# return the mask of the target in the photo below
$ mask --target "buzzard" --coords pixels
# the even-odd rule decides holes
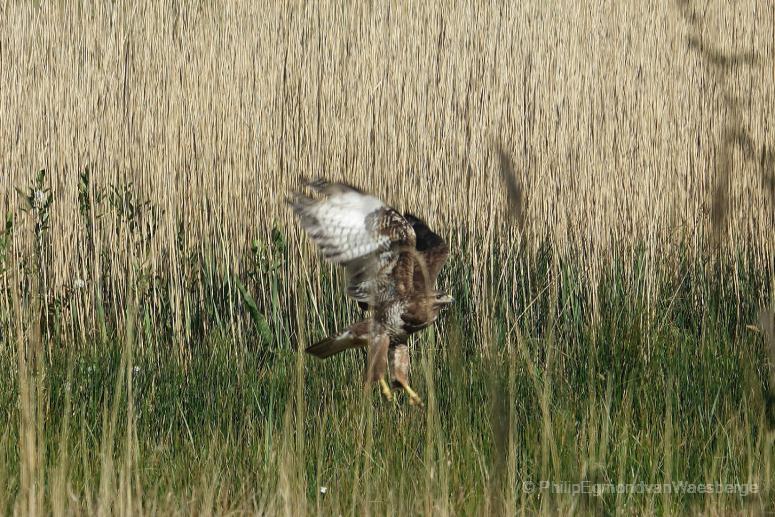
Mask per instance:
[[[407,342],[409,336],[433,323],[442,308],[454,301],[451,296],[435,288],[436,278],[449,253],[448,245],[421,220],[410,214],[402,214],[386,205],[379,199],[343,183],[330,183],[320,179],[304,183],[315,197],[296,192],[289,202],[304,229],[327,261],[345,266],[347,281],[347,292],[369,315],[341,332],[308,347],[306,352],[323,359],[348,349],[367,347],[367,361],[364,377],[365,382],[379,382],[382,393],[390,401],[393,397],[391,388],[384,377],[387,369],[393,387],[406,391],[412,405],[422,405],[421,399],[409,384],[410,357]]]

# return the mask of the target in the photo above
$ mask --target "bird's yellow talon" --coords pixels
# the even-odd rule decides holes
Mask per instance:
[[[422,408],[424,407],[424,404],[422,400],[418,397],[410,397],[410,405],[415,406]]]
[[[402,384],[402,387],[407,394],[409,398],[409,403],[413,406],[417,406],[421,408],[424,407],[423,401],[415,391],[407,384]]]
[[[392,391],[389,386],[387,382],[383,379],[379,379],[381,380],[379,381],[382,394],[387,400],[392,402],[394,399]]]

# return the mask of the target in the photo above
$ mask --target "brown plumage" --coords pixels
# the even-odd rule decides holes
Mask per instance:
[[[408,378],[410,365],[407,342],[409,336],[433,323],[443,307],[452,302],[451,297],[435,288],[436,278],[449,253],[448,245],[420,219],[410,214],[401,214],[378,199],[348,185],[317,180],[305,184],[319,196],[315,198],[297,192],[290,202],[304,229],[328,261],[344,266],[347,274],[347,294],[356,300],[361,307],[370,312],[370,317],[352,325],[342,332],[308,347],[306,352],[324,359],[347,349],[368,347],[365,381],[379,382],[386,397],[393,397],[384,379],[385,370],[389,368],[394,387],[404,388],[413,403],[421,404],[420,399],[409,385]]]

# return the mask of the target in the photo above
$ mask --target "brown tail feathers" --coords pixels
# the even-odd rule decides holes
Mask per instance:
[[[349,349],[365,347],[368,342],[368,321],[361,321],[351,326],[344,331],[334,336],[329,337],[306,348],[306,352],[319,358],[324,359]]]

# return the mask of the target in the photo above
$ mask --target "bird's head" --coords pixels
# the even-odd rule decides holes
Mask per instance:
[[[437,291],[435,296],[434,305],[439,309],[440,309],[454,302],[454,298],[449,294],[441,291]]]

